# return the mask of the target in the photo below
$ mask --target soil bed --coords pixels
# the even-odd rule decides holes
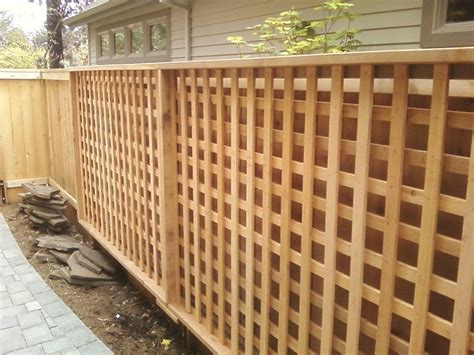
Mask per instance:
[[[16,205],[0,205],[0,209],[21,249],[31,264],[46,282],[54,291],[99,338],[116,354],[143,354],[147,353],[158,354],[192,354],[186,348],[178,327],[157,307],[151,306],[126,280],[120,280],[117,285],[96,287],[92,287],[72,285],[63,280],[53,280],[48,278],[49,273],[60,266],[55,263],[42,263],[31,257],[39,250],[33,243],[36,238],[46,234],[32,228],[27,216],[19,211]],[[82,241],[82,237],[75,228],[71,227],[68,233],[75,241]],[[163,340],[165,344],[170,341],[168,347],[162,344]]]

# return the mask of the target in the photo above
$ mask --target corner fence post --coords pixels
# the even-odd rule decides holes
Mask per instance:
[[[176,78],[172,70],[157,70],[157,111],[158,113],[157,132],[158,155],[160,210],[160,227],[162,282],[163,287],[165,291],[165,302],[170,303],[177,302],[178,298],[179,273],[178,214],[177,167],[176,138]]]
[[[73,127],[74,149],[75,173],[75,183],[77,206],[77,214],[78,220],[83,220],[85,217],[85,210],[83,190],[82,165],[83,167],[81,147],[81,136],[80,132],[81,128],[80,115],[80,110],[78,96],[79,95],[77,76],[81,74],[70,71],[69,74],[69,87],[70,91],[72,115]]]

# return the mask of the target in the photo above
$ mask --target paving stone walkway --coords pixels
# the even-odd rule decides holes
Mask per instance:
[[[96,355],[112,353],[81,321],[62,301],[49,287],[37,273],[22,253],[7,224],[2,214],[0,212],[0,354],[92,354]]]

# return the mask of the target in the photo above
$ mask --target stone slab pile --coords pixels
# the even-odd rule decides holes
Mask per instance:
[[[94,250],[79,243],[74,241],[68,236],[44,236],[37,238],[37,244],[40,249],[36,255],[38,260],[43,260],[48,263],[48,258],[45,254],[52,257],[64,266],[52,271],[49,277],[53,279],[63,279],[72,284],[79,285],[100,286],[115,283],[116,268],[113,262],[98,250]]]
[[[28,191],[25,193],[20,195],[21,198],[20,209],[26,213],[33,224],[39,227],[45,227],[50,231],[56,233],[63,233],[69,226],[67,218],[64,216],[63,212],[66,208],[67,200],[60,195],[60,191],[49,186],[29,183],[26,183],[22,186]]]

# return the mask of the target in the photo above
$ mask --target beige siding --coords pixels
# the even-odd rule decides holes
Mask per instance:
[[[251,30],[246,30],[247,27],[260,23],[268,17],[273,16],[292,7],[301,11],[307,19],[312,19],[315,13],[313,7],[323,1],[315,1],[301,0],[297,1],[265,0],[258,1],[252,0],[229,1],[209,0],[194,0],[192,18],[192,55],[193,59],[227,58],[236,56],[236,48],[225,39],[229,36],[235,36],[239,35],[250,41],[255,40]],[[362,50],[413,48],[419,47],[422,0],[356,0],[352,11],[361,15],[354,21],[354,27],[359,28],[362,32],[359,37],[363,43]],[[250,50],[245,50],[244,54],[252,54]]]
[[[292,7],[302,12],[307,19],[313,19],[315,14],[313,8],[323,0],[299,0],[295,1],[273,0],[192,0],[192,60],[237,57],[237,51],[234,45],[228,43],[226,37],[239,35],[250,41],[255,41],[252,31],[245,28],[262,22],[268,17],[273,16]],[[362,31],[358,38],[364,43],[359,50],[406,49],[419,47],[422,0],[357,0],[352,11],[360,15],[354,22],[354,26]],[[178,8],[171,8],[171,60],[175,61],[184,60],[185,52],[185,11]],[[109,19],[95,23],[89,24],[90,40],[90,56],[92,65],[96,63],[96,38],[97,28],[107,24],[159,10],[162,5],[148,4],[113,16]],[[254,54],[246,48],[243,54],[250,55]]]
[[[172,7],[170,16],[171,16],[170,23],[171,21],[171,60],[174,61],[185,60],[185,35],[184,31],[185,25],[185,11],[181,9],[173,8]]]

